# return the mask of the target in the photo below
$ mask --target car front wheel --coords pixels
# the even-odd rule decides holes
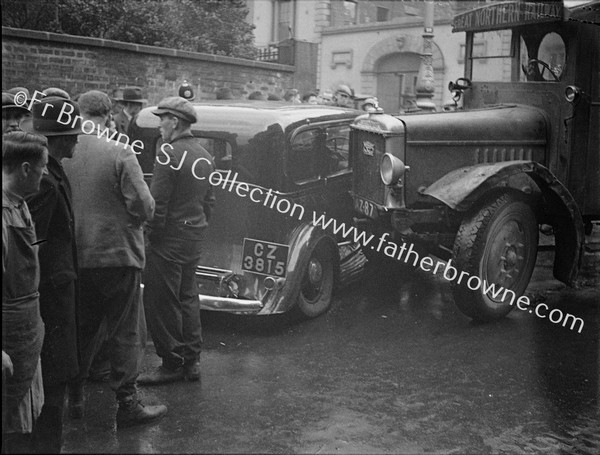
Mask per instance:
[[[463,271],[469,273],[460,284],[453,280],[453,291],[455,302],[461,311],[475,320],[488,321],[498,319],[508,314],[526,290],[536,262],[538,239],[538,227],[535,215],[529,205],[513,195],[505,193],[488,202],[472,215],[463,220],[454,243],[454,265],[459,273]],[[478,277],[481,283],[478,288],[478,280],[470,277]]]

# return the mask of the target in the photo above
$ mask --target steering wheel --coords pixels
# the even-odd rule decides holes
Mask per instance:
[[[344,161],[349,158],[337,150],[337,144],[338,140],[347,141],[347,138],[343,136],[338,136],[336,137],[331,137],[326,139],[325,143],[331,157],[335,158],[339,161]]]
[[[550,73],[557,82],[560,81],[559,77],[555,74],[549,64],[544,61],[537,59],[530,59],[528,63],[528,65],[537,64],[541,65],[544,69],[540,72],[540,76],[542,80],[547,80],[544,78],[544,74],[547,69],[549,73]],[[527,71],[524,72],[527,74]],[[539,72],[539,67],[538,70]]]

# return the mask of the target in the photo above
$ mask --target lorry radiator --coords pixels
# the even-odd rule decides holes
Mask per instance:
[[[381,180],[380,173],[380,167],[381,159],[385,151],[386,142],[384,137],[380,134],[363,131],[359,131],[355,138],[357,152],[354,157],[353,168],[360,169],[360,172],[353,172],[354,183],[353,188],[356,195],[363,198],[381,205],[384,205],[384,186]]]

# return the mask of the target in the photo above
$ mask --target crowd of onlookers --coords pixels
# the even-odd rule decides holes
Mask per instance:
[[[294,104],[327,105],[352,108],[367,111],[378,109],[378,101],[376,97],[364,96],[359,96],[355,94],[354,90],[347,85],[341,84],[332,92],[322,92],[316,90],[301,94],[298,89],[292,88],[285,91],[283,95],[279,95],[274,93],[267,93],[258,90],[250,93],[246,96],[241,96],[239,99],[270,101],[276,101]],[[217,100],[235,100],[236,98],[230,87],[222,87],[216,90],[215,95]],[[194,90],[185,80],[179,89],[179,96],[191,101],[195,100]]]
[[[146,102],[140,87],[123,87],[116,98],[96,89],[72,97],[64,89],[52,87],[31,94],[26,88],[16,87],[2,93],[2,155],[3,187],[2,256],[3,285],[2,292],[2,453],[59,453],[62,446],[64,404],[71,418],[82,419],[85,413],[85,383],[91,379],[108,381],[118,403],[116,418],[117,428],[155,421],[167,412],[165,405],[143,405],[137,393],[137,385],[200,380],[201,322],[195,274],[205,233],[215,201],[207,178],[214,169],[213,159],[191,132],[191,125],[197,122],[193,88],[185,81],[174,96],[163,99],[152,112],[159,117],[162,158],[155,161],[151,184],[146,184],[138,157],[128,143],[116,142],[112,132],[131,136],[136,117]],[[329,104],[355,108],[356,97],[350,87],[341,85],[329,99],[315,92],[301,96],[297,89],[287,90],[281,103]],[[140,374],[148,328],[162,363],[157,370]],[[234,99],[230,89],[217,89],[216,99]],[[262,92],[253,92],[247,98],[267,100]],[[368,109],[377,107],[377,100],[371,99]]]
[[[113,100],[105,93],[94,89],[72,99],[64,89],[50,88],[30,95],[28,89],[17,87],[2,93],[2,160],[3,182],[2,255],[2,453],[59,453],[62,448],[64,403],[72,419],[84,418],[85,384],[95,363],[109,365],[105,376],[118,402],[116,421],[117,429],[155,421],[167,412],[166,406],[142,404],[136,385],[200,380],[201,323],[199,303],[194,273],[200,257],[202,241],[215,200],[207,178],[198,180],[199,173],[208,177],[215,167],[211,156],[191,133],[191,125],[197,121],[195,109],[183,95],[164,98],[152,112],[159,117],[161,138],[165,145],[161,163],[156,164],[150,187],[146,182],[132,147],[114,140],[105,131],[127,132],[144,102],[140,87],[125,87],[116,101],[123,105],[119,113],[113,116]],[[139,375],[147,339],[148,326],[162,364],[157,370]],[[142,294],[142,281],[146,283],[146,292]]]

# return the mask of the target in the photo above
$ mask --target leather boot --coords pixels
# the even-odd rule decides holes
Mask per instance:
[[[194,360],[186,361],[183,367],[185,380],[190,381],[200,381],[200,373],[201,373],[199,360]]]
[[[147,406],[143,405],[136,395],[131,395],[119,400],[119,405],[116,417],[117,428],[119,429],[153,422],[159,419],[167,413],[167,406],[161,405]]]

